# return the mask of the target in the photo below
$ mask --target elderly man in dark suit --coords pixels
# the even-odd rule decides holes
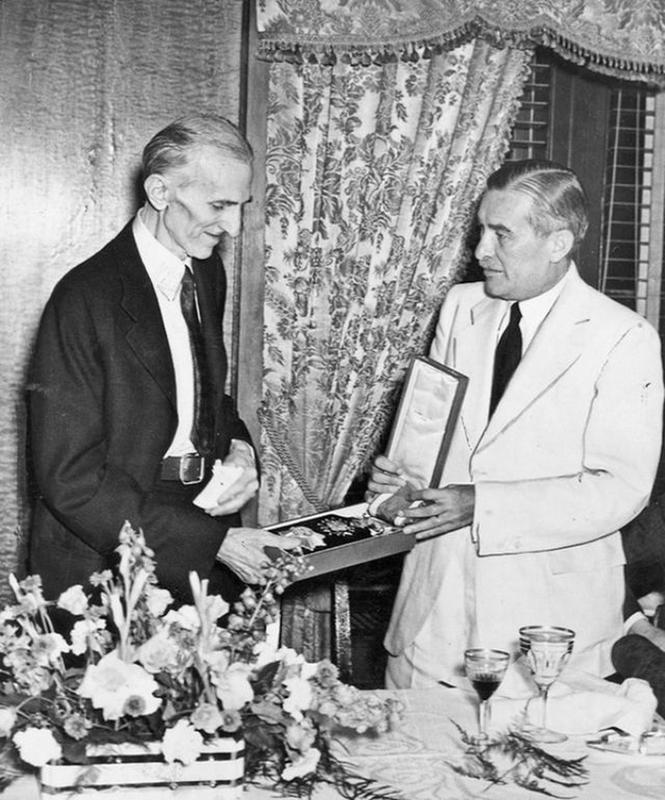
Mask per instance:
[[[257,466],[249,434],[225,389],[227,361],[221,332],[226,278],[216,248],[224,235],[236,236],[240,230],[242,205],[251,197],[252,153],[247,142],[230,122],[217,116],[194,116],[177,120],[151,138],[143,152],[144,205],[133,220],[99,252],[64,276],[53,291],[40,325],[29,389],[32,458],[39,495],[29,542],[29,570],[42,576],[46,596],[52,598],[72,584],[85,584],[90,574],[112,565],[119,532],[125,520],[142,529],[156,556],[158,580],[182,603],[190,598],[188,574],[191,569],[210,580],[210,590],[233,598],[244,582],[256,582],[266,543],[280,546],[282,539],[266,532],[242,527],[239,512],[258,489]],[[192,503],[209,478],[216,459],[240,474],[205,510]]]

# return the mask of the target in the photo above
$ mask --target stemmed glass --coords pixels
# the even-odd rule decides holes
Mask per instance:
[[[510,656],[507,652],[494,649],[473,648],[465,651],[464,656],[464,663],[466,674],[473,686],[480,700],[479,711],[479,734],[471,738],[475,745],[481,745],[489,739],[487,731],[490,717],[490,699],[500,684],[508,667]]]
[[[560,674],[568,660],[573,648],[575,632],[565,627],[541,625],[532,625],[519,628],[520,650],[528,665],[538,688],[541,707],[541,723],[539,727],[530,727],[525,732],[534,742],[553,743],[565,741],[567,737],[563,734],[549,730],[547,726],[547,701],[550,687]]]

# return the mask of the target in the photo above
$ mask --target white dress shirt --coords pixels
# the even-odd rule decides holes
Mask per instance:
[[[180,307],[180,289],[186,263],[180,260],[165,247],[152,235],[143,222],[140,210],[134,220],[132,229],[139,253],[155,290],[171,354],[175,375],[178,424],[172,441],[164,456],[179,456],[195,452],[195,448],[190,439],[194,413],[194,377],[192,356],[190,348],[189,333]]]
[[[570,267],[564,275],[553,287],[538,296],[524,300],[518,302],[521,315],[519,326],[522,337],[522,356],[524,354],[535,336],[538,329],[560,295],[570,273]],[[497,342],[508,324],[510,307],[514,304],[510,301],[506,307],[506,311],[497,330]]]

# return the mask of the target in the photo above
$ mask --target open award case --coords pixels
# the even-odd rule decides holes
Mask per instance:
[[[468,381],[465,376],[428,358],[414,357],[406,374],[400,401],[385,454],[395,462],[421,486],[438,486]],[[415,538],[388,522],[369,515],[366,502],[279,523],[268,527],[270,531],[287,535],[315,533],[324,544],[305,554],[310,570],[300,579],[307,579],[410,550],[415,545]]]

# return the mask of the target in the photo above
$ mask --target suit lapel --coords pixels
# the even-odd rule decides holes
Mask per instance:
[[[463,405],[460,419],[471,451],[482,434],[487,422],[492,379],[492,369],[497,331],[502,317],[508,307],[508,302],[485,297],[470,309],[467,321],[462,321],[452,342],[453,361],[469,379],[469,396]]]
[[[550,388],[581,356],[590,329],[588,309],[584,308],[585,285],[575,271],[570,277],[557,300],[544,320],[518,366],[477,447],[477,453],[487,446],[522,414],[536,399]]]
[[[176,405],[175,379],[171,356],[158,302],[152,284],[140,258],[131,229],[131,222],[116,240],[115,252],[124,293],[120,303],[123,313],[119,317],[119,324],[124,333],[129,346],[175,409]]]

